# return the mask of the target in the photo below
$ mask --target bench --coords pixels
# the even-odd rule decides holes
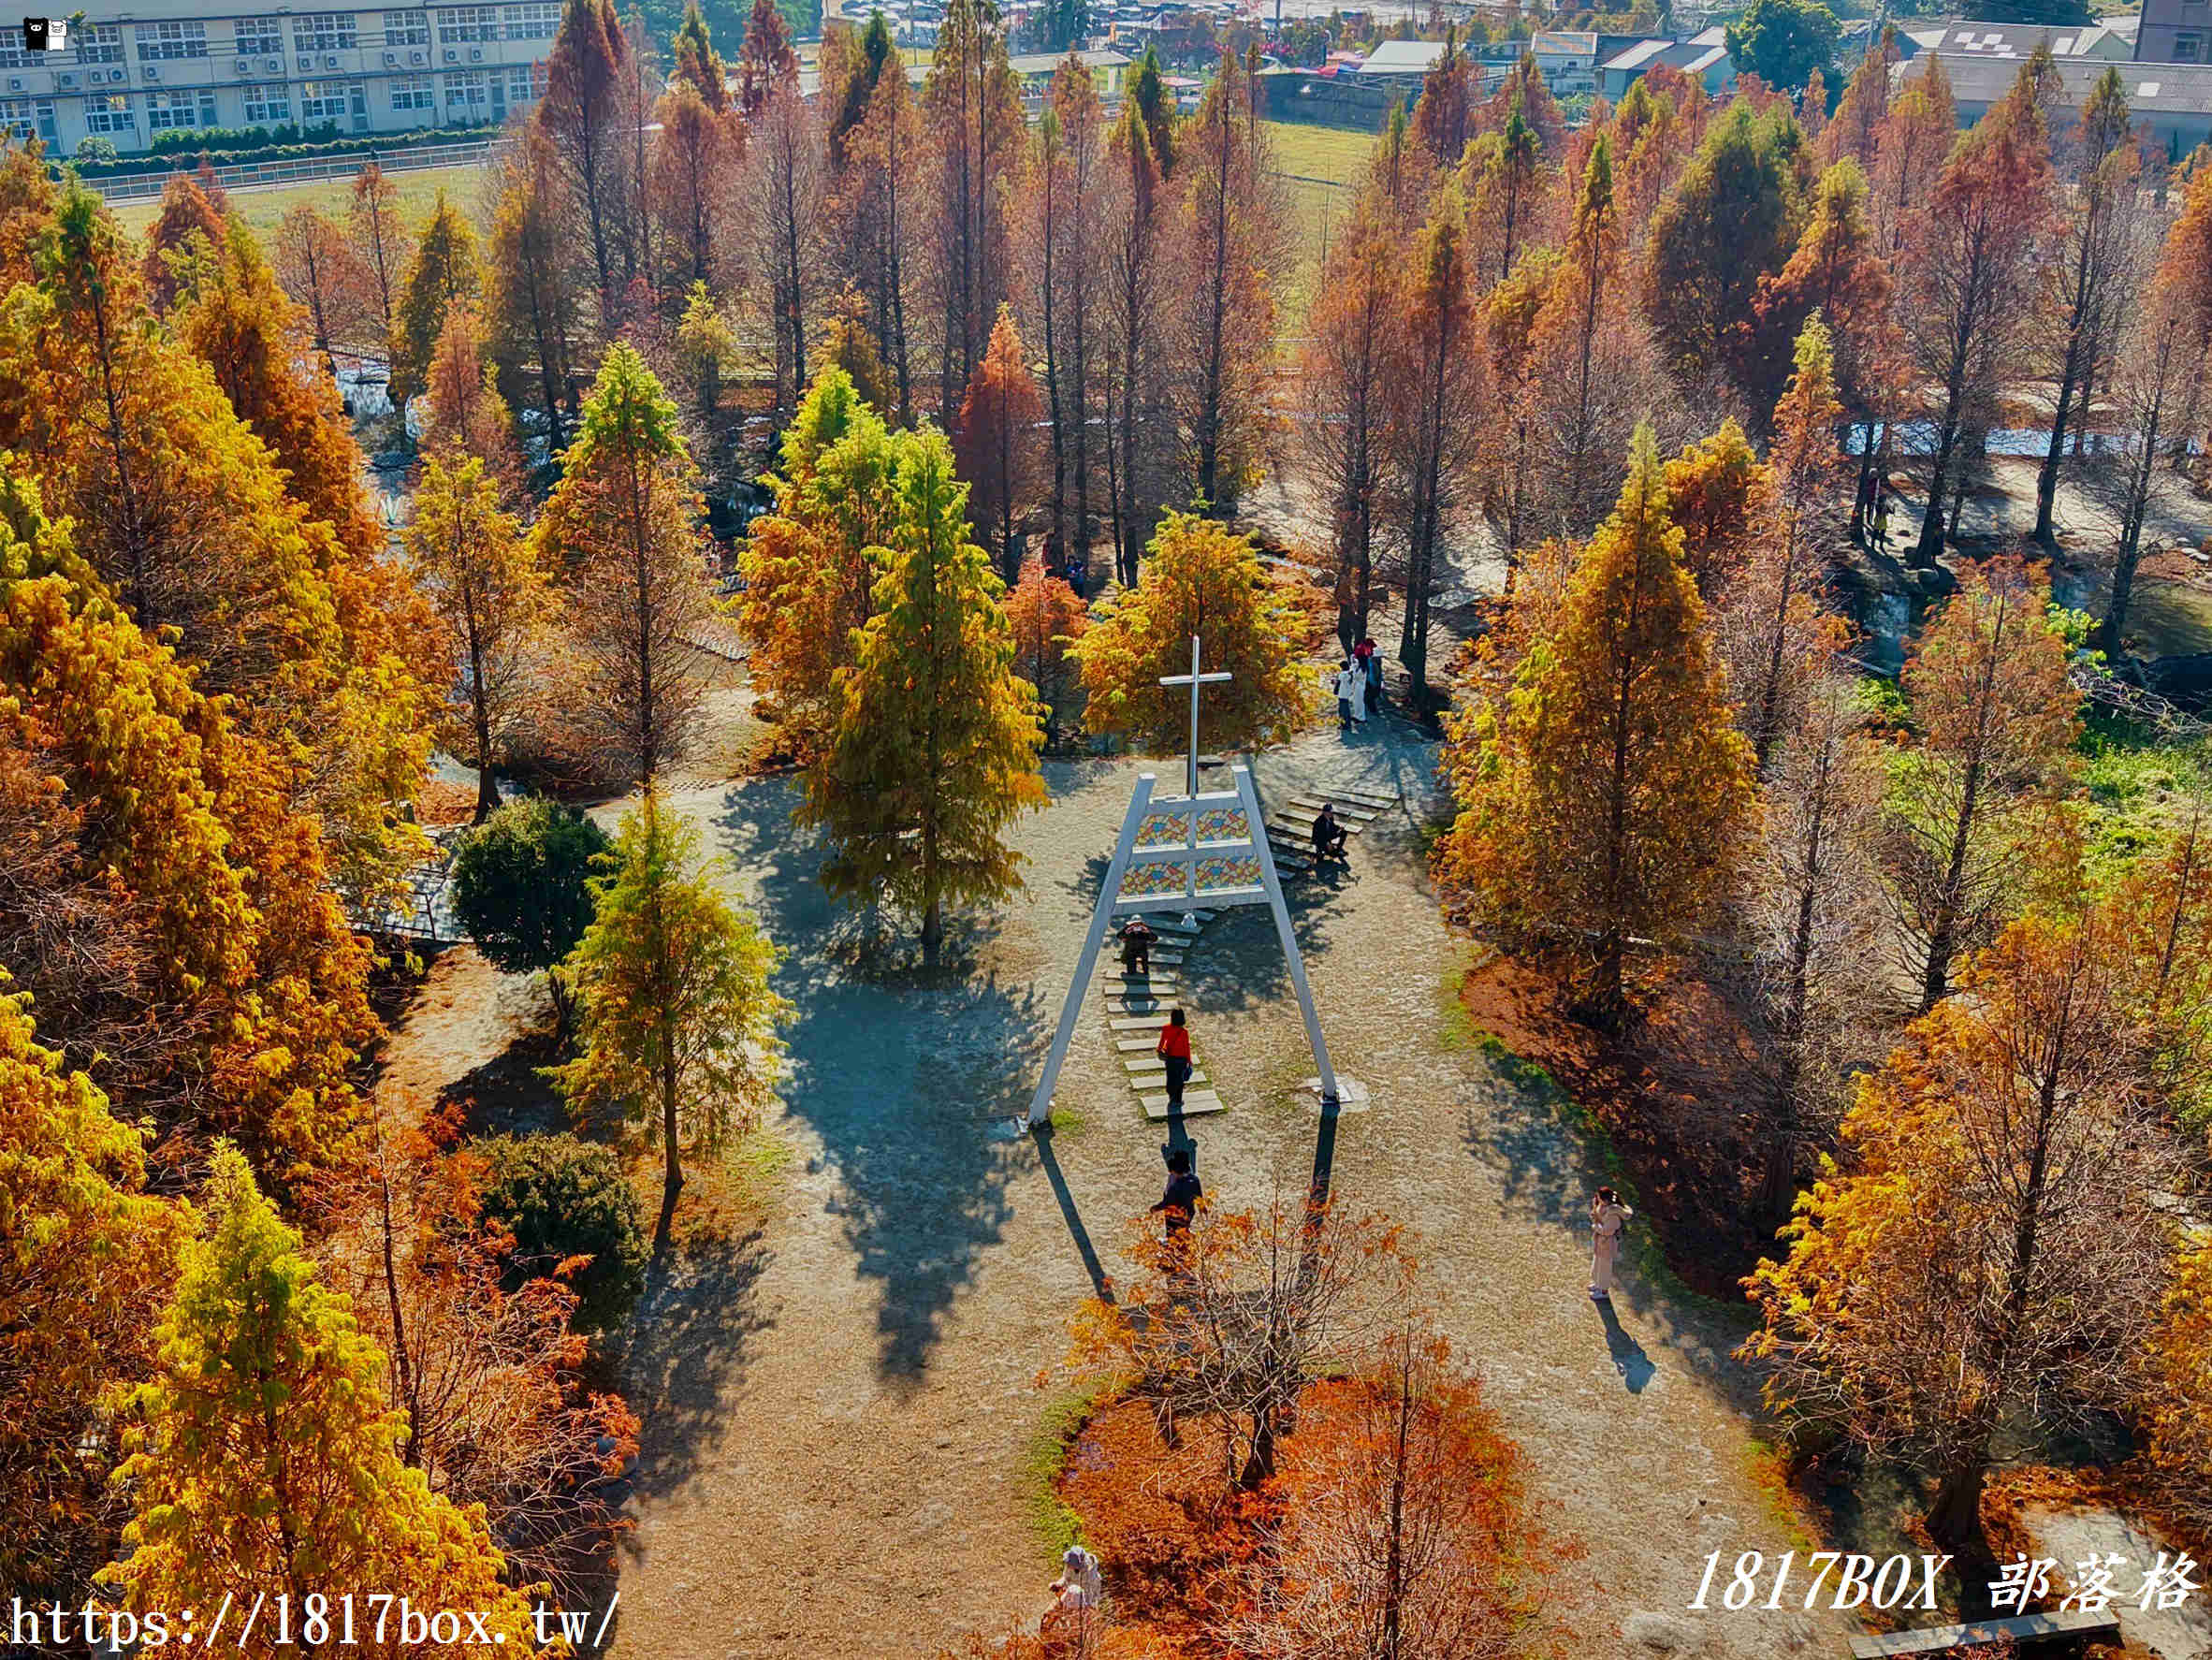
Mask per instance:
[[[1880,1660],[1887,1656],[1943,1653],[1956,1648],[1979,1646],[2009,1639],[2118,1635],[2118,1620],[2111,1612],[2077,1609],[1986,1620],[1960,1624],[1852,1638],[1851,1651],[1855,1660]]]

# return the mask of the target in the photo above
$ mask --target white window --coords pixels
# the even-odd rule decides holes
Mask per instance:
[[[105,135],[120,133],[136,136],[136,122],[129,93],[120,93],[87,97],[85,101],[85,123],[88,133]]]
[[[508,79],[506,96],[510,107],[526,105],[535,100],[540,95],[536,88],[531,66],[515,66],[506,72]]]
[[[279,22],[274,16],[237,20],[235,26],[237,54],[242,56],[282,55],[283,47]]]
[[[282,85],[250,85],[244,89],[243,117],[246,124],[252,125],[269,125],[286,124],[291,120],[289,89]]]
[[[500,37],[499,14],[497,7],[478,7],[439,10],[438,15],[438,33],[441,45],[451,45],[456,43],[495,41]]]
[[[395,111],[435,110],[435,90],[431,80],[427,77],[394,78],[390,82],[391,109]]]
[[[84,65],[124,62],[124,50],[121,25],[113,23],[86,24],[71,33],[78,42],[76,49],[78,64]]]
[[[302,123],[340,119],[347,113],[348,104],[345,82],[332,80],[312,80],[299,83],[298,87],[299,119]]]
[[[531,0],[529,4],[508,6],[503,8],[505,38],[509,40],[552,39],[558,34],[561,7],[553,0]]]
[[[293,29],[296,47],[300,52],[327,52],[356,48],[357,42],[356,19],[352,13],[300,14],[294,19]]]
[[[429,14],[423,11],[387,12],[384,14],[385,42],[387,47],[428,47],[430,43],[430,27]]]
[[[138,55],[142,62],[205,58],[209,55],[205,23],[200,22],[166,22],[137,24]]]
[[[2176,36],[2174,49],[2175,59],[2178,62],[2189,63],[2197,62],[2202,57],[2204,42],[2202,36],[2191,33],[2182,33]]]
[[[16,143],[27,143],[36,133],[33,102],[28,99],[0,99],[0,135]]]
[[[488,103],[488,93],[486,74],[480,71],[468,71],[445,75],[446,107],[449,115],[458,112],[466,118],[480,110]]]
[[[147,125],[150,133],[168,129],[190,129],[213,126],[215,123],[215,100],[212,89],[201,89],[196,92],[182,91],[170,92],[150,91],[147,95]]]
[[[11,69],[50,66],[54,60],[47,51],[33,51],[27,48],[22,34],[12,25],[0,26],[0,69]]]

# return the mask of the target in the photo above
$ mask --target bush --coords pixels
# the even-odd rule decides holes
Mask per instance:
[[[458,142],[484,137],[488,122],[358,138],[338,138],[333,124],[323,124],[302,135],[295,124],[280,127],[169,131],[157,136],[147,152],[121,157],[104,138],[105,153],[95,158],[83,155],[81,145],[75,163],[81,177],[90,180],[143,174],[196,165],[202,158],[218,167],[295,160],[358,157],[365,161],[422,145]],[[59,174],[59,162],[50,162],[50,171]],[[314,138],[327,129],[329,138]]]
[[[505,1280],[511,1291],[529,1279],[550,1275],[561,1262],[575,1257],[589,1257],[589,1265],[568,1279],[579,1300],[571,1323],[577,1331],[604,1331],[621,1324],[643,1287],[648,1248],[636,1198],[613,1150],[562,1134],[488,1137],[471,1145],[487,1166],[478,1189],[484,1215],[506,1227],[516,1241]]]
[[[494,966],[506,972],[549,971],[557,1013],[565,1030],[568,1012],[558,968],[582,938],[594,914],[594,902],[586,884],[598,859],[611,852],[612,843],[604,830],[579,813],[539,796],[506,804],[461,840],[455,860],[452,891],[455,913],[475,946]]]

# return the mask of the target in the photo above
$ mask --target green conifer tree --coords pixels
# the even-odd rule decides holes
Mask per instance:
[[[935,968],[940,956],[944,901],[996,899],[1020,889],[1019,859],[998,834],[1018,811],[1046,803],[1036,758],[1041,743],[1034,689],[1012,673],[1015,641],[999,601],[1002,590],[982,549],[968,539],[967,488],[955,480],[950,446],[940,433],[898,433],[897,512],[875,592],[875,612],[859,639],[856,663],[837,676],[839,714],[826,750],[808,777],[800,820],[825,828],[834,846],[822,878],[831,893],[852,900],[886,896],[921,913],[924,964]]]
[[[780,954],[747,910],[726,899],[698,863],[696,831],[666,810],[650,785],[618,832],[614,874],[592,881],[598,913],[569,962],[582,1010],[582,1052],[550,1075],[579,1114],[606,1107],[662,1144],[665,1189],[655,1249],[664,1246],[683,1178],[681,1147],[711,1151],[749,1128],[771,1099],[779,1071],[778,1029],[791,1008],[767,983]]]

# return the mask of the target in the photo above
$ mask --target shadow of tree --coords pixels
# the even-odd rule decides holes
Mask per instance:
[[[726,1391],[745,1369],[752,1342],[774,1324],[757,1306],[755,1286],[769,1259],[761,1231],[757,1227],[738,1235],[695,1238],[672,1249],[651,1277],[629,1324],[630,1341],[618,1366],[623,1394],[643,1423],[640,1449],[621,1496],[657,1497],[677,1491],[713,1462],[715,1441],[723,1420]]]
[[[879,1375],[895,1387],[920,1386],[940,1322],[1011,1214],[1006,1183],[1033,1154],[1021,1143],[989,1139],[982,1127],[1020,1113],[1054,1013],[1031,988],[956,972],[866,974],[831,949],[841,912],[817,881],[822,838],[789,823],[794,786],[781,780],[749,780],[725,791],[714,819],[720,845],[753,881],[753,903],[769,936],[787,950],[775,983],[795,1012],[785,1032],[791,1067],[784,1092],[789,1111],[812,1128],[841,1186],[831,1204],[858,1260],[856,1272],[878,1284]]]
[[[1500,1184],[1502,1207],[1509,1219],[1570,1230],[1587,1245],[1587,1211],[1597,1184],[1622,1181],[1597,1123],[1544,1069],[1493,1046],[1483,1046],[1492,1062],[1465,1122],[1462,1143],[1469,1157],[1491,1167]],[[1658,1330],[1669,1350],[1749,1416],[1760,1414],[1756,1378],[1731,1355],[1752,1324],[1749,1311],[1690,1292],[1672,1278],[1646,1218],[1632,1223],[1614,1295]],[[1608,1321],[1608,1351],[1633,1392],[1640,1392],[1655,1371],[1647,1355],[1622,1332],[1612,1304],[1599,1304]],[[1645,1368],[1639,1381],[1631,1378],[1638,1364]]]

